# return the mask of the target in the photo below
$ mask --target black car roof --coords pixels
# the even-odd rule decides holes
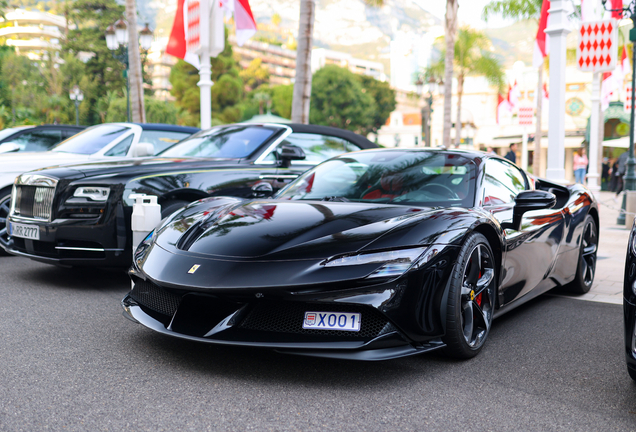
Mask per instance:
[[[329,135],[345,139],[355,144],[362,149],[367,149],[378,148],[378,145],[372,142],[363,136],[350,131],[328,126],[292,123],[285,123],[268,122],[264,123],[240,123],[246,125],[259,126],[274,125],[282,128],[287,127],[291,128],[293,132],[302,133],[309,133]]]
[[[180,126],[167,124],[147,123],[133,123],[140,126],[145,130],[157,130],[161,131],[182,132],[193,134],[201,130],[199,128],[187,126]]]
[[[285,125],[290,127],[294,132],[303,133],[318,133],[335,136],[341,138],[346,139],[358,145],[359,147],[365,149],[376,148],[379,146],[359,134],[346,130],[338,128],[326,126],[308,124],[286,123]]]

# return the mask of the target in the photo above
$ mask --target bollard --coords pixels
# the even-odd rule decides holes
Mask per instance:
[[[627,229],[631,229],[632,222],[636,214],[636,191],[627,190],[623,192],[626,194],[625,217],[625,226]]]
[[[135,200],[131,220],[131,226],[133,235],[132,242],[133,257],[136,249],[139,244],[161,221],[161,207],[157,202],[157,196],[141,194],[132,194],[128,197]]]

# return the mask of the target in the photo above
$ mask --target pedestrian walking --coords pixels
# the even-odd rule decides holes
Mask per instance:
[[[516,163],[516,157],[517,145],[516,143],[512,143],[509,147],[509,151],[505,156],[505,158],[514,163]]]
[[[626,167],[628,156],[628,151],[627,151],[620,155],[617,161],[617,176],[618,176],[617,180],[616,197],[622,192],[624,186],[624,182],[623,178],[626,173]]]
[[[610,182],[609,189],[611,192],[615,192],[618,186],[618,163],[617,159],[610,159],[610,167],[609,171],[610,177]]]
[[[588,159],[586,155],[586,150],[583,146],[578,152],[576,150],[574,153],[573,167],[575,178],[575,182],[580,184],[584,184],[585,180],[586,172],[588,164]]]

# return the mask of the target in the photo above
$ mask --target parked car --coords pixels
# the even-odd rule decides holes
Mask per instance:
[[[598,206],[592,194],[581,185],[564,186],[541,179],[534,179],[509,161],[480,152],[420,149],[376,149],[342,155],[323,163],[303,174],[271,199],[211,198],[200,200],[171,215],[138,246],[130,273],[134,286],[122,302],[127,317],[165,335],[214,344],[255,346],[304,355],[365,360],[380,360],[443,349],[456,359],[477,356],[486,341],[494,318],[555,287],[565,287],[575,293],[586,293],[593,283],[598,235]]]
[[[625,264],[623,308],[624,310],[624,340],[627,370],[631,378],[636,381],[636,219],[635,219],[630,233]]]
[[[38,126],[18,126],[4,129],[0,131],[0,154],[15,152],[38,152],[50,150],[53,146],[85,129],[85,126],[63,125],[42,125]]]
[[[7,217],[9,213],[11,193],[14,181],[19,174],[35,169],[71,163],[77,163],[85,161],[149,155],[162,151],[199,130],[198,128],[159,124],[108,123],[90,127],[58,144],[51,151],[41,152],[24,152],[0,154],[0,246],[6,246],[8,239],[6,224]]]
[[[339,129],[319,126],[292,124],[237,124],[218,127],[198,133],[163,152],[157,158],[116,159],[29,172],[16,178],[9,219],[10,235],[5,244],[6,249],[11,253],[58,265],[131,266],[132,248],[130,218],[134,201],[129,195],[141,193],[157,196],[165,216],[193,201],[211,196],[228,195],[243,197],[272,193],[323,160],[349,151],[377,147],[372,142],[357,134]]]

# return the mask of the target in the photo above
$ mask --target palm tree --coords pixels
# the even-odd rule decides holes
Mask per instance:
[[[452,83],[454,62],[452,56],[445,57],[444,70],[444,121],[442,142],[445,147],[449,148],[451,143],[450,139],[451,127]],[[446,46],[445,51],[448,52],[454,50],[455,34],[457,30],[457,20],[458,0],[447,0],[446,6],[445,25],[445,38]]]
[[[483,14],[483,18],[486,22],[490,16],[499,15],[506,19],[526,20],[531,19],[538,22],[540,16],[543,0],[492,0],[484,7]],[[540,172],[541,139],[542,129],[541,121],[542,117],[543,73],[543,67],[538,67],[538,83],[535,98],[537,102],[536,117],[537,118],[534,142],[533,173],[538,176]]]
[[[141,60],[139,48],[137,28],[137,17],[136,4],[135,0],[126,0],[125,4],[127,25],[129,34],[128,54],[130,81],[130,97],[132,121],[136,122],[145,123],[144,95]]]
[[[311,55],[313,43],[313,32],[315,16],[316,0],[301,0],[300,5],[300,13],[298,34],[295,78],[292,103],[292,111],[291,118],[292,122],[307,124],[309,121],[309,111],[310,105],[312,76],[311,69]],[[368,6],[377,7],[383,5],[384,0],[363,0]]]
[[[457,80],[457,112],[455,125],[455,146],[459,145],[461,138],[461,106],[465,79],[469,76],[484,76],[489,83],[500,89],[504,86],[504,74],[502,66],[499,60],[495,58],[489,50],[491,44],[489,38],[482,32],[464,26],[458,31],[456,40],[454,44],[454,53],[452,57],[446,55],[446,49],[442,50],[440,58],[431,64],[428,74],[439,77],[440,72],[451,59]]]

